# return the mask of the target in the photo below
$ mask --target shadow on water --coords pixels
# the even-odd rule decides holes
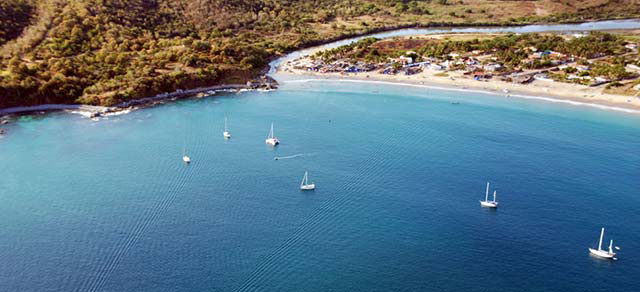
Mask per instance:
[[[607,259],[601,258],[592,254],[587,250],[585,250],[589,255],[590,260],[594,267],[598,268],[603,267],[613,267],[616,263],[619,260]]]
[[[487,208],[483,207],[483,212],[485,212],[486,213],[494,216],[497,215],[498,211],[498,208]]]

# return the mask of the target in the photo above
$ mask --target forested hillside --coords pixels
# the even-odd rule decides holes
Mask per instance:
[[[519,24],[537,22],[578,21],[640,16],[640,6],[637,0],[548,0],[526,1],[439,0],[421,1],[383,0],[3,0],[0,7],[0,107],[49,103],[82,103],[108,105],[131,99],[187,88],[230,82],[243,82],[259,74],[270,58],[294,49],[342,37],[397,27],[439,24]]]
[[[22,0],[3,0],[0,4],[0,45],[4,44],[8,40],[17,38],[24,28],[29,25],[33,15],[33,7],[29,2]]]

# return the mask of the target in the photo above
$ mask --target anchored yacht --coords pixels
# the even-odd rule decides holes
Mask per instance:
[[[616,254],[613,250],[613,240],[610,241],[610,244],[608,250],[604,250],[602,249],[602,245],[604,233],[605,228],[604,227],[601,229],[601,233],[597,250],[592,248],[589,248],[589,252],[593,255],[601,258],[608,259],[612,259],[616,260],[615,256]],[[616,246],[617,247],[615,247],[618,251],[620,248]]]
[[[489,182],[487,182],[486,192],[485,199],[484,201],[480,201],[481,206],[484,207],[493,208],[497,208],[498,204],[498,203],[496,200],[496,195],[497,191],[494,190],[493,196],[493,200],[491,201],[488,200],[489,196]]]
[[[275,146],[280,143],[280,142],[276,136],[275,138],[273,123],[271,123],[271,126],[270,131],[266,140],[265,141],[266,144],[270,145]]]

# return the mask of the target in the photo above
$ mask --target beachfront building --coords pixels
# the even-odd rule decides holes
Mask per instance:
[[[414,61],[412,57],[403,55],[397,58],[389,58],[389,61],[392,63],[398,63],[404,66],[405,65],[412,64]]]
[[[632,64],[627,64],[625,67],[626,70],[629,71],[633,72],[640,73],[640,66],[639,66]]]
[[[433,70],[439,70],[437,71],[445,70],[445,67],[439,64],[430,64],[429,68]]]
[[[553,79],[549,78],[547,74],[536,74],[535,76],[534,74],[534,79],[540,81],[551,82],[555,81]]]
[[[591,80],[592,78],[592,77],[587,75],[585,76],[580,76],[573,74],[571,74],[567,76],[567,80]]]
[[[549,50],[541,52],[534,52],[530,57],[530,59],[540,59],[544,57],[547,57],[554,60],[564,60],[569,58],[568,56],[562,53]]]
[[[481,70],[476,70],[478,71],[471,72],[471,76],[472,75],[474,80],[479,81],[483,80],[484,79],[488,79],[492,78],[492,74]]]
[[[498,71],[503,69],[503,68],[502,64],[496,63],[491,63],[484,66],[484,69],[488,71]]]
[[[476,59],[471,57],[467,57],[463,59],[465,65],[469,66],[474,65],[480,64],[478,63],[480,62]]]
[[[413,57],[409,56],[405,56],[403,55],[398,58],[402,63],[406,65],[408,64],[412,64],[414,61]]]
[[[583,65],[580,65],[576,66],[576,69],[581,72],[584,71],[589,71],[590,69],[590,67],[588,66]]]

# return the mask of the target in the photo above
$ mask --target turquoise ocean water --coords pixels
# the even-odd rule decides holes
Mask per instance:
[[[279,91],[223,94],[211,98],[186,100],[93,122],[79,116],[59,113],[28,119],[9,126],[9,135],[0,141],[0,291],[639,291],[640,273],[640,116],[586,107],[473,93],[353,82],[313,81],[286,83]],[[595,246],[602,226],[621,249],[618,262],[590,258],[587,248]],[[499,209],[492,211],[479,207],[487,180],[498,191]],[[263,143],[272,121],[282,144],[273,150]],[[297,188],[306,169],[319,188],[313,192],[302,192]],[[222,139],[223,117],[228,116],[232,140]],[[181,161],[183,142],[193,162],[186,167]]]

